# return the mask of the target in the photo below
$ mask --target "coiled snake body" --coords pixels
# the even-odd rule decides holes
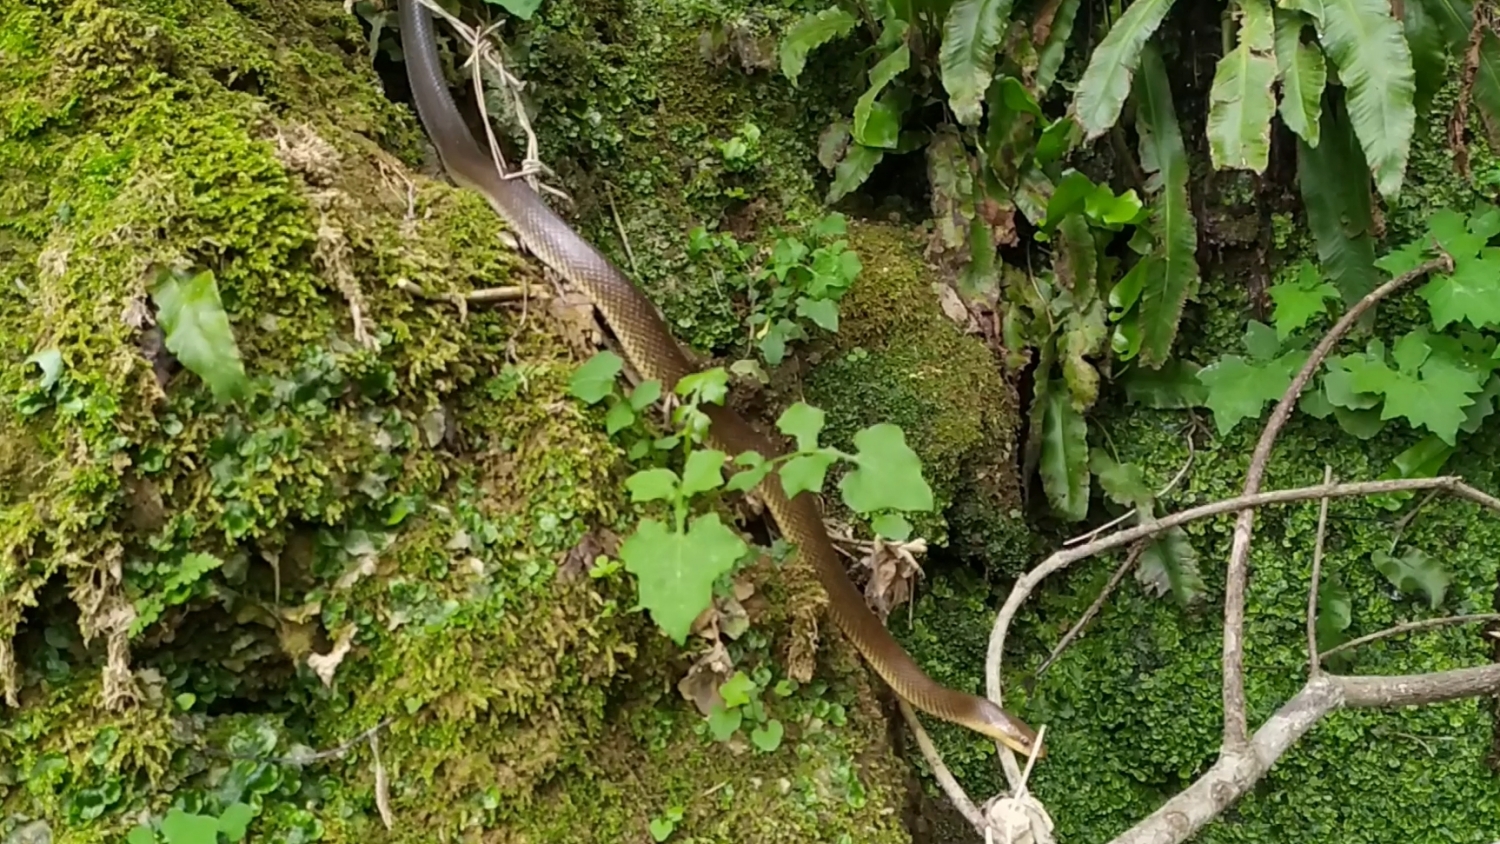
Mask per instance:
[[[475,141],[447,89],[437,55],[431,12],[417,0],[399,0],[400,28],[407,73],[421,121],[455,181],[482,194],[526,248],[567,279],[581,286],[609,324],[641,378],[659,380],[665,391],[694,370],[651,301],[605,257],[553,212],[524,180],[503,178],[491,156]],[[772,474],[758,488],[786,539],[814,566],[828,595],[833,619],[882,678],[906,701],[935,717],[968,727],[1027,755],[1033,751],[1035,734],[1029,727],[987,699],[947,688],[928,677],[878,620],[847,575],[825,531],[813,495],[805,491],[788,500],[777,476]],[[771,443],[726,406],[703,405],[710,420],[709,440],[732,457],[751,449],[770,459],[778,452]]]

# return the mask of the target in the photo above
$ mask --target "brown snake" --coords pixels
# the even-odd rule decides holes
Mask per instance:
[[[642,379],[657,379],[666,391],[694,369],[652,303],[621,271],[558,216],[524,180],[504,177],[491,156],[474,139],[449,93],[438,59],[431,13],[419,0],[399,0],[400,28],[407,75],[421,120],[453,180],[482,194],[525,247],[561,275],[583,288],[617,337]],[[875,616],[846,573],[826,533],[813,494],[805,491],[788,500],[774,474],[757,487],[785,537],[813,564],[826,591],[834,620],[876,671],[905,701],[934,716],[972,729],[1030,756],[1036,743],[1033,730],[989,700],[945,687],[928,677]],[[752,449],[769,459],[780,452],[730,408],[709,404],[701,407],[710,419],[709,440],[731,457]]]

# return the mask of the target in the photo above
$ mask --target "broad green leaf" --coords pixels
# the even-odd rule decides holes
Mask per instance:
[[[1494,413],[1496,399],[1500,397],[1500,374],[1495,374],[1487,381],[1484,389],[1475,399],[1475,403],[1466,409],[1465,420],[1460,426],[1461,431],[1471,434],[1477,432],[1487,417]]]
[[[605,350],[597,353],[575,371],[570,380],[570,394],[590,404],[599,402],[612,392],[616,378],[623,368],[623,359],[613,352]]]
[[[1118,463],[1102,448],[1093,448],[1090,453],[1090,470],[1098,477],[1101,488],[1110,499],[1123,506],[1140,509],[1147,516],[1152,515],[1155,493],[1146,483],[1143,469],[1135,463]]]
[[[1140,302],[1141,362],[1149,366],[1159,366],[1169,358],[1183,308],[1198,287],[1199,270],[1196,258],[1196,225],[1191,212],[1188,188],[1190,170],[1164,66],[1157,50],[1148,44],[1142,52],[1142,79],[1137,94],[1141,103],[1136,123],[1140,134],[1141,164],[1149,176],[1147,190],[1154,194],[1151,230],[1157,244],[1150,256]],[[1131,10],[1150,0],[1139,0]]]
[[[885,155],[883,150],[875,149],[851,142],[835,170],[835,174],[826,199],[828,204],[835,204],[858,188],[866,181]]]
[[[636,420],[636,415],[630,404],[624,401],[617,401],[610,408],[606,415],[606,430],[608,434],[613,434],[630,426]]]
[[[747,547],[741,538],[721,523],[716,512],[696,517],[686,534],[673,533],[662,523],[649,519],[641,521],[636,531],[620,545],[619,555],[627,571],[637,576],[640,605],[649,611],[659,627],[679,645],[683,645],[696,617],[712,603],[712,584],[746,553]]]
[[[1202,368],[1190,361],[1173,358],[1159,369],[1136,366],[1131,367],[1122,379],[1127,398],[1130,402],[1154,409],[1180,409],[1206,406],[1208,388],[1196,377]]]
[[[933,493],[922,475],[920,459],[907,444],[902,429],[889,423],[882,423],[860,430],[853,438],[856,468],[845,475],[839,484],[844,503],[856,512],[864,514],[882,510],[929,511],[934,507]]]
[[[1500,150],[1500,37],[1492,31],[1485,31],[1481,40],[1473,92],[1473,100],[1477,106],[1487,131],[1492,149]]]
[[[1036,91],[1039,96],[1044,95],[1050,90],[1065,57],[1067,44],[1072,34],[1078,11],[1081,5],[1081,0],[1062,0],[1057,7],[1045,44],[1040,45],[1038,63],[1035,79]]]
[[[1087,516],[1090,482],[1088,464],[1087,423],[1068,399],[1068,393],[1063,384],[1054,381],[1048,389],[1042,414],[1041,451],[1038,466],[1044,490],[1055,513],[1070,521],[1081,521]]]
[[[1476,328],[1500,326],[1500,248],[1489,247],[1484,249],[1482,257],[1457,261],[1453,274],[1436,274],[1418,292],[1428,303],[1434,328],[1441,330],[1454,323],[1466,321]]]
[[[782,433],[796,438],[798,451],[815,451],[818,447],[818,438],[826,422],[826,413],[820,409],[799,401],[791,405],[778,417],[777,427]]]
[[[1244,336],[1245,348],[1251,359],[1258,366],[1269,363],[1280,353],[1282,346],[1281,339],[1273,328],[1257,320],[1248,320]]]
[[[722,451],[707,449],[691,451],[684,464],[681,485],[681,494],[685,497],[715,489],[723,485],[722,471],[726,456]]]
[[[809,491],[815,495],[820,493],[824,484],[827,469],[837,459],[834,455],[820,451],[790,457],[778,470],[784,492],[789,499],[804,491]]]
[[[804,296],[798,298],[796,312],[798,316],[809,319],[821,328],[830,332],[837,332],[839,328],[839,315],[837,303],[827,298],[812,299]]]
[[[1182,527],[1175,527],[1150,539],[1141,556],[1136,575],[1138,582],[1159,596],[1170,592],[1180,605],[1189,606],[1200,600],[1207,590],[1199,570],[1197,554],[1187,534]]]
[[[1374,265],[1374,226],[1365,160],[1342,109],[1336,101],[1330,100],[1328,108],[1323,112],[1320,143],[1314,149],[1305,141],[1298,141],[1298,181],[1310,228],[1315,238],[1319,263],[1339,290],[1345,305],[1352,305],[1378,285],[1381,279]]]
[[[805,66],[807,56],[810,52],[831,41],[842,37],[851,32],[857,23],[857,18],[849,12],[837,6],[831,6],[819,12],[806,16],[790,29],[780,44],[780,64],[782,72],[795,87]]]
[[[1338,290],[1323,280],[1316,267],[1310,261],[1302,261],[1298,279],[1273,285],[1267,292],[1274,304],[1273,319],[1278,340],[1283,340],[1307,325],[1313,317],[1326,313],[1325,299],[1339,300]]]
[[[784,735],[784,728],[781,722],[775,719],[770,719],[765,725],[754,729],[751,733],[751,741],[760,751],[768,753],[776,750],[780,745]]]
[[[1460,55],[1467,47],[1473,23],[1471,0],[1411,0],[1421,3],[1443,33],[1449,49],[1455,55]]]
[[[1324,53],[1318,45],[1302,43],[1301,34],[1310,21],[1300,12],[1288,12],[1278,8],[1275,12],[1275,49],[1282,89],[1279,112],[1287,126],[1311,147],[1317,147],[1320,139],[1319,129],[1323,95],[1327,82],[1327,71]]]
[[[1340,407],[1336,407],[1334,412],[1336,420],[1343,431],[1361,440],[1370,440],[1382,431],[1386,424],[1378,409],[1353,410]]]
[[[159,275],[151,294],[157,309],[166,347],[184,367],[204,380],[218,401],[226,401],[243,395],[249,385],[228,317],[221,302],[214,274],[207,269],[195,275],[168,269]]]
[[[1415,107],[1419,111],[1424,111],[1430,106],[1433,95],[1446,81],[1448,52],[1447,42],[1439,22],[1432,17],[1421,0],[1411,0],[1405,4],[1401,22],[1406,41],[1411,52],[1414,72]]]
[[[126,837],[126,844],[155,844],[156,839],[153,831],[149,826],[141,825],[137,825],[130,830]]]
[[[219,830],[218,820],[210,816],[188,813],[180,809],[172,808],[161,822],[161,832],[167,844],[216,844]]]
[[[1259,418],[1267,402],[1279,400],[1290,384],[1294,373],[1306,358],[1307,352],[1294,350],[1263,366],[1255,366],[1236,355],[1227,355],[1198,373],[1198,378],[1208,389],[1207,405],[1214,414],[1216,426],[1220,435],[1228,434],[1241,420]]]
[[[659,380],[652,379],[643,382],[632,391],[629,397],[629,404],[632,409],[639,411],[654,403],[660,399],[662,394],[662,386]]]
[[[745,452],[736,457],[734,463],[745,468],[732,474],[725,486],[727,490],[743,492],[756,488],[776,465],[767,461],[756,452]]]
[[[971,126],[978,124],[982,116],[982,100],[993,79],[996,53],[1009,18],[1013,0],[955,0],[949,9],[944,24],[939,56],[942,83],[949,96],[949,106],[960,123]]]
[[[1315,623],[1316,633],[1316,646],[1321,653],[1329,650],[1345,641],[1343,633],[1349,626],[1352,620],[1352,604],[1351,595],[1338,577],[1334,575],[1327,575],[1319,586],[1318,595],[1318,615]]]
[[[1340,81],[1347,91],[1347,112],[1380,194],[1388,201],[1394,200],[1403,182],[1415,125],[1415,79],[1412,58],[1400,23],[1392,17],[1390,0],[1323,0],[1323,17],[1317,24],[1319,38],[1333,64],[1338,68]]]
[[[1376,551],[1371,557],[1376,569],[1404,594],[1412,594],[1420,591],[1427,595],[1430,609],[1436,609],[1442,602],[1451,579],[1439,562],[1418,549],[1413,548],[1398,558],[1384,551]]]
[[[636,472],[626,479],[626,486],[632,495],[632,502],[641,503],[657,500],[672,500],[679,495],[679,483],[676,473],[667,468],[655,468]]]
[[[1363,410],[1377,407],[1380,403],[1380,394],[1359,392],[1355,387],[1352,373],[1347,367],[1345,358],[1336,356],[1328,359],[1326,363],[1327,368],[1323,380],[1326,394],[1333,405],[1353,410]]]
[[[1148,40],[1158,28],[1172,7],[1174,0],[1134,0],[1124,11],[1104,38],[1094,49],[1078,86],[1072,108],[1089,141],[1099,138],[1117,122],[1125,101],[1131,92],[1133,76],[1139,65]]]
[[[523,20],[530,20],[541,5],[542,0],[486,0],[486,2],[499,6],[511,14]]]
[[[889,513],[878,516],[872,520],[871,527],[876,534],[887,540],[898,542],[904,542],[908,541],[913,531],[913,527],[905,517],[898,513]]]
[[[870,71],[870,87],[860,96],[855,105],[853,135],[854,140],[861,145],[885,149],[893,149],[897,146],[900,124],[899,114],[893,115],[879,131],[873,131],[870,123],[872,111],[881,92],[898,76],[910,67],[910,49],[903,44],[881,60]]]
[[[1274,20],[1269,0],[1239,0],[1240,22],[1237,47],[1222,58],[1217,65],[1211,90],[1207,129],[1212,162],[1216,169],[1245,169],[1259,174],[1264,172],[1269,158],[1271,121],[1277,109],[1273,89],[1277,75],[1277,64],[1274,52]]]
[[[726,707],[734,708],[748,705],[756,688],[754,681],[742,671],[737,671],[721,685],[718,691]]]
[[[232,842],[237,842],[244,838],[254,815],[252,807],[242,802],[235,802],[226,807],[220,815],[218,821],[219,830]]]
[[[723,705],[716,704],[711,710],[708,716],[708,723],[711,734],[716,741],[727,742],[741,726],[744,715],[743,710],[736,708],[727,708]]]
[[[1394,479],[1425,478],[1435,477],[1456,450],[1454,446],[1445,443],[1436,434],[1429,434],[1420,441],[1393,458],[1391,467],[1381,475],[1381,480]]]
[[[1454,444],[1457,430],[1465,418],[1465,408],[1474,403],[1472,394],[1482,391],[1484,379],[1462,361],[1457,361],[1445,354],[1433,354],[1423,331],[1413,331],[1404,336],[1396,345],[1392,355],[1399,369],[1392,369],[1386,365],[1383,354],[1347,355],[1342,362],[1352,375],[1352,385],[1358,392],[1383,394],[1385,398],[1381,416],[1383,421],[1404,416],[1413,427],[1424,427],[1450,445]]]

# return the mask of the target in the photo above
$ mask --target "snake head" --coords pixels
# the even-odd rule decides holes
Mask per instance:
[[[986,711],[983,733],[1017,752],[1029,757],[1035,754],[1038,761],[1046,757],[1046,748],[1037,748],[1036,741],[1037,735],[1028,725],[993,705]]]

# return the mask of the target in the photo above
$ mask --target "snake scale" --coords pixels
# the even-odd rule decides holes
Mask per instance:
[[[419,0],[399,0],[400,31],[408,79],[422,124],[437,149],[446,170],[459,185],[479,191],[525,247],[563,277],[580,286],[602,314],[642,378],[659,380],[666,390],[694,370],[653,304],[622,272],[555,213],[523,179],[504,179],[491,155],[482,148],[468,128],[448,90],[438,58],[432,14]],[[913,706],[936,717],[972,729],[1029,756],[1036,745],[1033,730],[989,700],[948,688],[929,678],[871,611],[844,569],[825,530],[814,495],[805,491],[788,500],[775,474],[761,483],[758,489],[784,536],[814,568],[829,597],[829,610],[836,623],[886,683]],[[731,457],[752,449],[769,458],[779,453],[772,443],[726,406],[704,405],[710,421],[708,440]]]

